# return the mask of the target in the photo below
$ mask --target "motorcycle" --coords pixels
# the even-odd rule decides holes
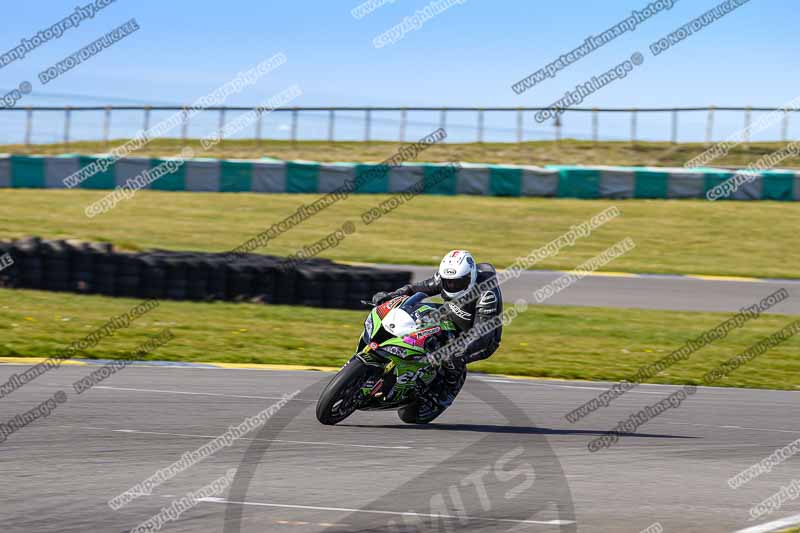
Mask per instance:
[[[424,301],[428,295],[417,293],[412,296],[397,297],[373,308],[364,323],[364,331],[358,345],[357,352],[342,368],[324,389],[317,404],[316,415],[319,422],[328,425],[334,425],[344,420],[358,409],[364,411],[398,409],[401,420],[408,423],[428,423],[440,414],[424,421],[415,420],[416,403],[420,395],[435,386],[440,367],[431,362],[427,355],[456,336],[456,326],[449,320],[435,320],[431,316],[441,305]],[[367,306],[373,304],[363,301]]]

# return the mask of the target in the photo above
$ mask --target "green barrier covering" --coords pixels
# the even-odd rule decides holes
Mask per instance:
[[[90,177],[79,184],[79,188],[84,189],[114,189],[116,185],[115,174],[115,164],[108,164],[108,166],[105,171],[102,171]],[[80,156],[79,159],[81,168],[85,167],[101,159],[102,158]]]
[[[424,165],[424,194],[445,195],[456,195],[456,189],[457,172],[451,170],[452,167],[432,165]]]
[[[518,168],[491,167],[489,177],[489,194],[493,196],[521,196],[522,169]]]
[[[184,164],[180,164],[173,172],[168,172],[164,175],[151,183],[149,188],[153,190],[168,191],[182,191],[186,190],[186,181],[185,177],[186,167]],[[153,159],[151,162],[151,171],[158,166],[167,162],[168,160]]]
[[[704,196],[711,189],[722,183],[733,176],[733,173],[717,172],[710,173],[706,173],[703,177],[704,181]],[[725,197],[719,199],[729,200],[733,198],[733,195]]]
[[[24,156],[11,156],[10,175],[11,188],[43,188],[46,186],[45,173],[45,158],[30,157]]]
[[[664,199],[668,197],[668,189],[669,173],[637,170],[634,173],[634,198],[651,199]]]
[[[557,197],[564,197],[583,198],[590,199],[599,197],[599,186],[601,174],[599,170],[583,168],[564,168],[560,170]]]
[[[252,162],[228,161],[222,161],[220,167],[219,192],[248,192],[252,190]]]
[[[288,162],[286,166],[286,193],[316,193],[318,189],[319,164],[313,163],[312,164],[292,162]]]
[[[762,200],[794,201],[795,197],[794,189],[795,181],[795,175],[790,173],[768,172],[763,174]]]

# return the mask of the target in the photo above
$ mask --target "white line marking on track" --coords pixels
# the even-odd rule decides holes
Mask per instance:
[[[281,504],[231,501],[216,497],[210,497],[208,498],[198,498],[199,502],[217,503],[284,508],[323,511],[330,511],[354,513],[364,513],[403,516],[438,518],[499,522],[523,524],[556,525],[563,525],[576,523],[574,521],[558,520],[551,520],[545,521],[491,518],[468,516],[460,516],[441,514],[432,514],[409,512],[388,511],[314,506]]]
[[[775,432],[796,434],[800,434],[800,430],[791,430],[767,428],[759,428],[739,426],[722,425],[724,426],[697,423],[677,422],[665,422],[665,424],[678,425],[688,425],[702,427],[729,429],[735,429],[759,431],[770,432]]]
[[[236,398],[251,399],[282,400],[286,398],[280,397],[248,396],[246,395],[233,395],[217,393],[196,392],[186,391],[161,390],[153,389],[128,388],[105,386],[96,385],[98,386],[91,387],[94,389],[113,390],[143,392],[148,392],[170,394],[195,395]],[[305,402],[316,403],[316,400],[304,400],[296,398],[293,398],[288,401],[301,401]]]
[[[559,380],[538,380],[534,378],[528,379],[512,379],[508,380],[494,379],[488,379],[484,377],[475,377],[478,381],[503,383],[525,385],[541,386],[553,388],[580,389],[591,390],[600,392],[605,391],[612,387],[616,382],[611,383],[606,386],[602,385],[569,385],[558,383]],[[664,387],[676,389],[676,390],[682,386],[678,384],[640,383],[640,385],[646,387]],[[663,394],[664,392],[654,391],[630,390],[625,393],[657,395]],[[711,389],[715,387],[702,387],[703,390]],[[725,390],[731,390],[731,388],[721,388]]]
[[[581,380],[573,380],[549,379],[543,378],[537,379],[536,377],[526,378],[521,377],[518,379],[513,379],[509,380],[512,384],[540,386],[555,388],[563,388],[590,389],[599,391],[603,391],[607,390],[619,382],[597,382],[589,380],[582,380],[588,385],[568,385],[560,383],[562,382],[581,382]],[[696,389],[705,393],[730,393],[734,391],[756,391],[760,393],[796,393],[799,391],[791,390],[782,390],[760,389],[729,387],[700,386]],[[676,390],[683,386],[682,384],[654,383],[645,382],[638,385],[638,386],[650,388],[670,388]],[[625,393],[629,393],[638,394],[658,394],[658,392],[650,391],[630,390]],[[484,376],[492,376],[490,373]]]
[[[271,442],[287,444],[296,444],[328,446],[366,448],[377,449],[405,450],[414,449],[408,446],[392,446],[370,445],[328,442],[306,441],[300,441],[276,439],[258,439],[241,437],[237,440],[246,440],[250,441],[257,440],[265,440]],[[78,429],[90,429],[132,434],[145,434],[175,436],[194,438],[216,438],[220,435],[183,434],[183,433],[162,432],[139,430],[125,429],[95,428],[82,427]]]
[[[800,431],[796,430],[773,429],[767,428],[740,427],[742,428],[740,429],[749,430],[762,431],[779,432],[784,433],[799,434],[800,432]]]
[[[605,391],[609,389],[607,388],[593,387],[585,386],[563,385],[550,385],[557,388],[580,389],[585,389],[599,391]],[[663,395],[663,392],[647,391],[636,391],[632,390],[625,393],[643,394],[658,395]]]
[[[800,514],[798,514],[763,524],[746,528],[744,529],[738,530],[734,533],[767,533],[784,529],[795,525],[800,524]]]

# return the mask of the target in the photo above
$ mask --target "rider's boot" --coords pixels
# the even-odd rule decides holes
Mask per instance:
[[[447,409],[453,402],[462,388],[465,381],[467,372],[465,365],[451,361],[445,361],[442,365],[443,374],[442,377],[442,384],[439,389],[439,393],[437,401],[442,410]]]

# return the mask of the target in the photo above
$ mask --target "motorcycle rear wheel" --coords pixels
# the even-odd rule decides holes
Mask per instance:
[[[445,411],[443,409],[438,409],[429,413],[427,416],[420,416],[420,404],[419,400],[414,400],[413,402],[398,409],[398,415],[401,420],[402,421],[407,424],[426,424],[432,421]]]
[[[417,397],[409,404],[398,409],[398,416],[404,423],[411,424],[427,424],[431,422],[441,415],[449,406],[438,405],[436,399],[441,393],[440,388],[444,385],[440,380],[439,383],[432,384],[433,394],[432,403],[424,403],[422,399]],[[454,400],[463,386],[466,379],[467,372],[466,368],[462,368],[456,384],[451,389],[452,399]]]
[[[357,402],[360,390],[368,376],[368,368],[361,360],[354,358],[347,363],[328,384],[322,393],[316,407],[316,415],[319,422],[326,425],[335,425],[350,416],[358,407]]]

